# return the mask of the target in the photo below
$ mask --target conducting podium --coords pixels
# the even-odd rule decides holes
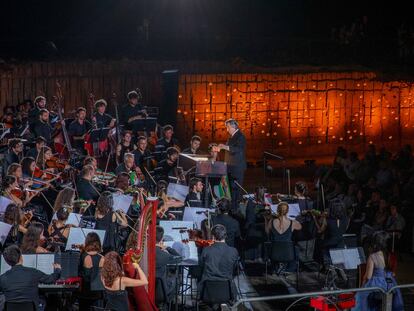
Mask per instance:
[[[227,165],[225,162],[217,161],[212,161],[208,155],[204,155],[186,154],[180,153],[177,166],[182,168],[185,174],[191,171],[195,170],[195,175],[198,177],[204,178],[205,182],[205,201],[204,199],[205,208],[208,208],[208,186],[210,177],[220,177],[227,174]]]

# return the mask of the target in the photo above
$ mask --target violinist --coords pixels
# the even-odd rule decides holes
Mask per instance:
[[[44,228],[42,224],[38,222],[34,222],[29,225],[29,226],[25,235],[24,235],[21,247],[21,250],[23,254],[31,254],[48,253],[47,249],[41,246],[46,239],[45,238],[43,234],[44,232]]]
[[[132,141],[132,132],[130,131],[124,131],[121,143],[117,145],[116,150],[116,161],[117,165],[121,164],[124,159],[124,155],[127,153],[132,153],[136,148]]]
[[[113,211],[113,196],[111,192],[105,191],[100,196],[97,202],[95,215],[96,221],[95,229],[100,230],[106,230],[105,239],[103,242],[103,251],[107,252],[111,250],[119,250],[120,244],[120,229],[128,227],[128,222],[125,215],[122,211]]]
[[[4,216],[4,222],[12,226],[6,239],[4,243],[3,248],[4,248],[12,244],[20,244],[23,238],[23,236],[27,231],[27,227],[30,223],[32,216],[31,212],[24,214],[20,208],[15,203],[10,203],[6,208]]]
[[[75,199],[76,193],[74,189],[70,187],[66,187],[60,191],[59,192],[54,203],[54,207],[53,209],[55,213],[59,210],[64,206],[72,207]]]
[[[29,124],[32,130],[35,123],[38,121],[40,112],[42,109],[46,109],[46,98],[42,96],[37,96],[34,101],[34,107],[29,111],[28,116]]]
[[[223,225],[226,229],[226,236],[225,240],[228,246],[235,247],[236,243],[240,238],[241,235],[239,222],[235,219],[229,214],[231,210],[231,205],[230,200],[223,198],[218,205],[219,214],[211,217],[211,221],[214,226],[218,224]]]
[[[52,149],[46,146],[44,146],[40,151],[37,158],[36,165],[37,167],[43,171],[53,173],[54,173],[57,171],[53,168],[49,168],[47,164],[47,160],[48,162],[52,157],[53,156]]]
[[[277,207],[277,214],[276,218],[267,219],[265,226],[266,233],[269,235],[272,241],[292,241],[292,234],[294,230],[301,230],[302,227],[300,223],[294,220],[290,220],[287,216],[289,208],[288,203],[284,202],[280,202]]]
[[[35,140],[35,147],[32,148],[28,150],[25,156],[27,157],[31,157],[35,159],[37,158],[40,151],[46,144],[47,142],[45,138],[41,136],[38,136]]]
[[[61,243],[62,245],[61,249],[65,248],[69,233],[70,226],[65,224],[69,216],[70,211],[71,207],[64,204],[56,213],[57,219],[52,219],[51,223],[48,228],[49,239],[51,239],[55,243]]]
[[[25,181],[23,178],[22,166],[18,163],[14,163],[8,167],[7,175],[13,176],[16,177],[19,186],[24,188],[28,187],[32,185],[32,183],[29,179],[29,181]]]
[[[12,163],[19,163],[22,157],[23,151],[23,144],[21,140],[17,138],[13,139],[10,139],[8,143],[8,152],[4,155],[3,164],[3,175],[4,177],[7,172],[8,168]]]
[[[73,143],[73,148],[77,149],[81,154],[85,154],[84,144],[85,140],[85,136],[92,126],[91,126],[90,122],[86,120],[86,109],[83,107],[79,107],[76,111],[76,119],[69,124],[68,130],[68,134],[72,137]]]
[[[87,156],[83,161],[83,166],[87,165],[91,165],[95,170],[95,173],[98,169],[98,163],[96,159],[92,156]]]
[[[27,192],[21,189],[18,184],[17,179],[16,177],[12,176],[6,176],[3,180],[2,182],[3,196],[13,201],[16,205],[20,207],[24,207],[32,200],[36,193],[32,192]]]
[[[99,99],[99,100],[95,102],[95,107],[96,111],[93,115],[91,119],[93,126],[98,129],[108,127],[113,128],[115,125],[115,121],[117,121],[110,116],[110,115],[105,112],[106,111],[107,103],[104,99]]]
[[[166,159],[165,159],[161,161],[157,164],[156,173],[158,179],[162,179],[167,180],[169,176],[174,176],[175,178],[176,172],[175,174],[174,168],[176,168],[179,155],[179,151],[176,148],[172,147],[168,147],[166,155],[167,155]]]
[[[80,175],[80,177],[76,184],[76,188],[78,192],[79,199],[97,202],[98,199],[100,194],[96,187],[92,184],[92,180],[95,174],[95,170],[93,166],[91,165],[85,165],[82,169]],[[92,213],[93,215],[93,211],[89,211]]]
[[[79,301],[79,310],[90,310],[90,306],[103,307],[100,302],[103,297],[102,292],[104,288],[100,276],[100,270],[103,268],[104,258],[101,254],[102,250],[102,245],[98,234],[94,232],[91,232],[86,235],[84,247],[81,250],[79,274],[82,278],[82,284],[81,295]]]
[[[48,145],[52,143],[52,137],[53,129],[49,122],[49,111],[46,109],[41,109],[39,112],[38,120],[35,122],[33,131],[34,135],[36,138],[40,136],[42,136],[46,141]]]
[[[146,137],[144,136],[139,136],[137,140],[137,144],[138,148],[135,150],[133,152],[135,159],[135,165],[141,167],[146,166],[148,170],[152,170],[153,168],[152,158],[150,150],[148,148],[148,141]]]
[[[129,174],[133,172],[135,167],[135,163],[134,156],[132,153],[125,153],[124,156],[123,162],[117,166],[117,167],[115,170],[115,174],[117,175],[121,173],[127,173]]]
[[[36,162],[34,158],[28,157],[24,157],[20,163],[22,168],[23,178],[26,179],[33,180],[33,187],[39,188],[40,187],[50,185],[45,181],[48,177],[46,172],[44,172],[36,166]]]

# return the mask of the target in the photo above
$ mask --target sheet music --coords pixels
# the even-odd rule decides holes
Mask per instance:
[[[13,201],[3,196],[0,196],[0,214],[6,213],[5,212],[5,211],[7,207],[10,203],[13,203]]]
[[[104,230],[99,230],[83,228],[77,228],[71,227],[73,228],[70,228],[69,234],[65,250],[79,250],[77,249],[73,249],[71,245],[78,244],[84,244],[85,240],[87,234],[91,232],[96,232],[100,238],[101,244],[103,244],[105,236],[106,231]]]
[[[347,249],[338,249],[330,250],[330,255],[332,262],[333,265],[337,265],[342,266],[346,269],[350,270],[353,269],[357,269],[358,267],[361,263],[360,255],[358,249],[359,248],[349,248]]]
[[[82,215],[83,214],[71,213],[70,213],[66,222],[64,223],[67,225],[72,225],[78,227],[79,227],[80,222]]]
[[[1,264],[0,275],[4,274],[6,272],[11,269],[11,266],[6,263],[6,261],[5,261],[3,256],[1,256]]]
[[[195,207],[190,207],[186,206],[184,210],[183,220],[185,221],[189,221],[193,222],[196,226],[197,229],[201,229],[201,222],[205,219],[207,218],[206,211],[210,211],[208,212],[213,213],[216,211],[214,209],[210,209]]]
[[[22,255],[23,259],[23,266],[32,268],[36,269],[37,268],[36,261],[36,254],[24,254]]]
[[[190,187],[179,184],[173,183],[169,183],[167,190],[167,196],[174,198],[180,201],[184,202],[186,197],[189,192],[189,188]]]
[[[50,274],[54,272],[54,268],[53,265],[55,261],[55,255],[53,254],[38,254],[36,255],[37,261],[36,268],[46,274]]]
[[[190,263],[198,263],[198,251],[196,245],[194,241],[189,241],[188,243],[184,243],[180,241],[171,241],[167,242],[164,242],[165,246],[173,248],[176,251],[184,258],[183,261]]]
[[[132,202],[133,198],[133,197],[129,195],[119,194],[113,194],[113,202],[114,200],[113,209],[114,211],[121,210],[126,213],[127,213],[130,206]]]
[[[159,225],[164,228],[164,241],[180,241],[184,239],[188,239],[188,232],[180,233],[180,229],[193,229],[194,225],[195,224],[191,221],[160,221]]]
[[[293,204],[288,204],[289,208],[288,213],[288,218],[292,220],[296,219],[297,216],[301,214],[300,208],[298,203],[291,203]]]
[[[5,223],[0,221],[0,243],[3,245],[9,233],[11,228],[12,228],[12,225]]]

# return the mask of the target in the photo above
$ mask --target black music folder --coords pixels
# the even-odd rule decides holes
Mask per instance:
[[[157,118],[149,117],[145,118],[139,119],[133,121],[129,123],[129,125],[133,132],[143,131],[148,132],[154,132],[156,128],[157,122]]]
[[[103,127],[105,128],[92,129],[90,133],[90,142],[93,143],[100,142],[105,140],[109,137],[108,136],[110,129],[109,127]]]

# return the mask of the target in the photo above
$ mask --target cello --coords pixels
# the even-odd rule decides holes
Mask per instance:
[[[147,288],[141,286],[128,289],[129,305],[129,310],[133,310],[154,311],[158,310],[155,304],[155,248],[156,241],[155,237],[156,233],[156,213],[158,205],[158,198],[149,197],[146,204],[142,209],[141,214],[134,228],[137,232],[131,232],[127,242],[127,251],[123,257],[123,265],[125,276],[132,278],[138,278],[138,273],[132,263],[139,263],[145,273],[147,274],[148,284]]]

